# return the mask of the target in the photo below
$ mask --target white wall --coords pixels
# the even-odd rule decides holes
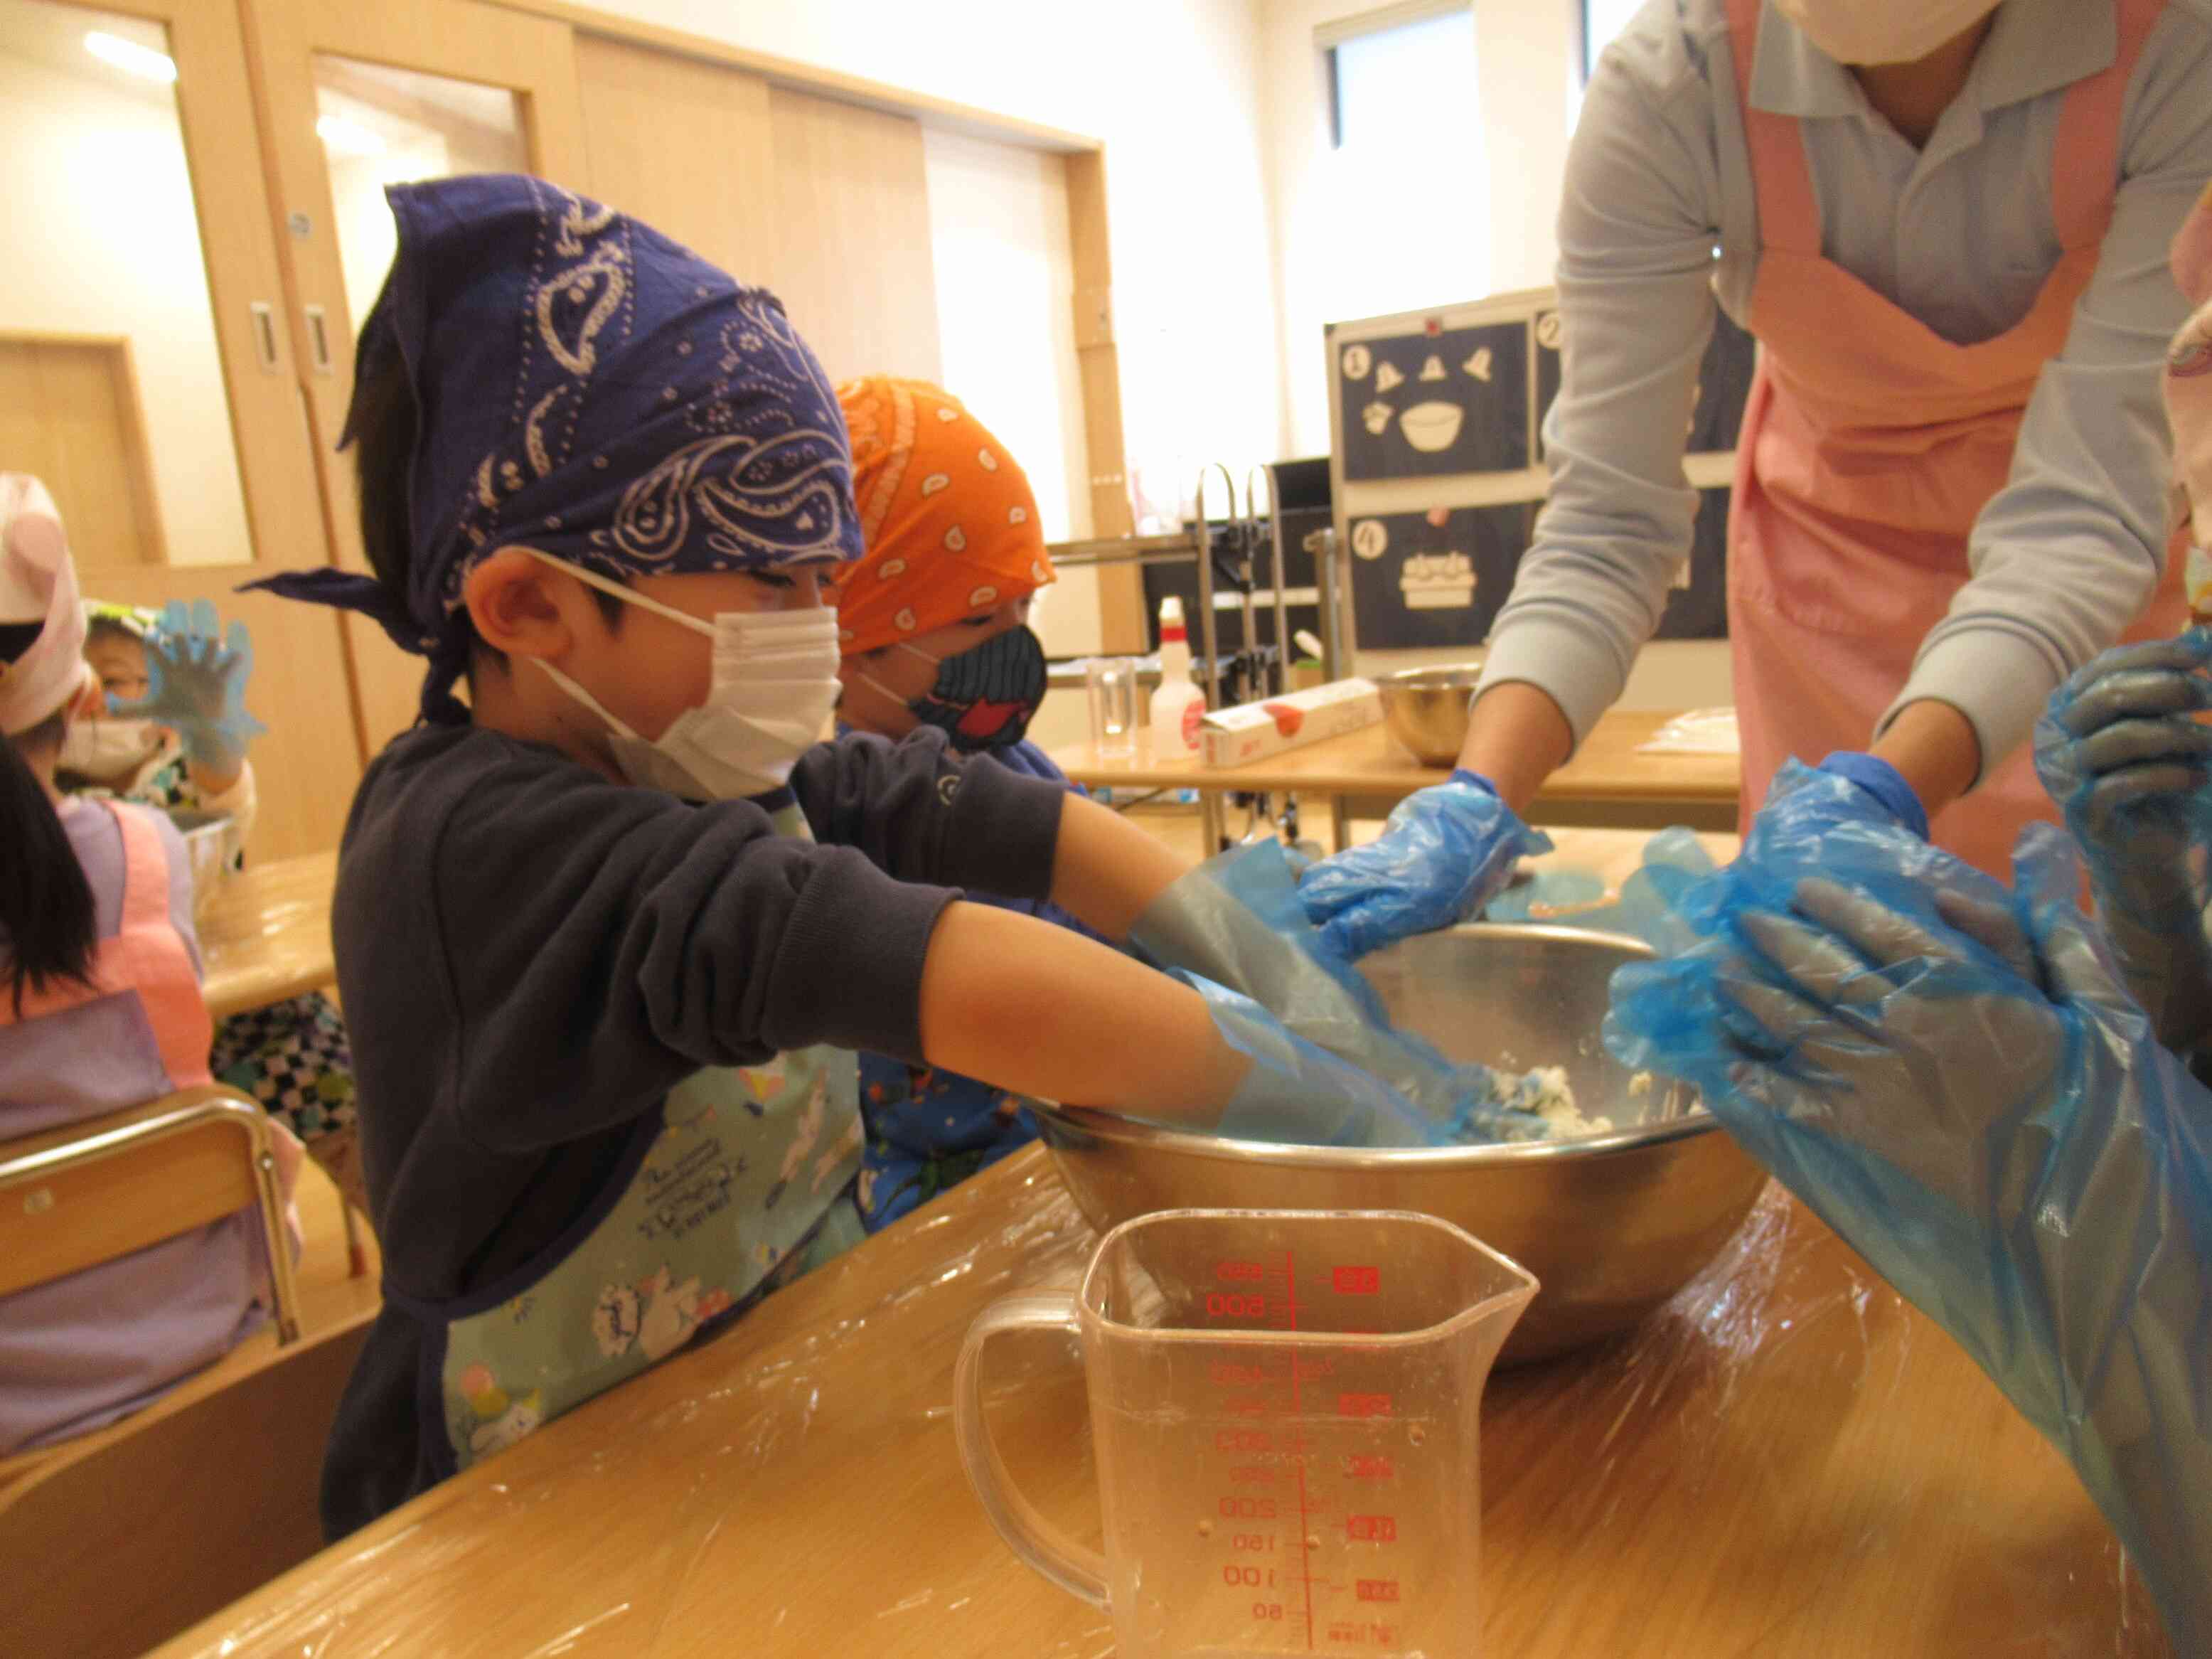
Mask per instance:
[[[1275,457],[1279,433],[1280,389],[1259,112],[1258,21],[1250,0],[1123,0],[1109,9],[1059,0],[941,0],[925,7],[895,0],[596,0],[600,9],[1102,139],[1106,143],[1116,315],[1128,458],[1133,465],[1188,466],[1219,458],[1236,470]]]
[[[1282,441],[1286,455],[1322,455],[1328,448],[1328,389],[1321,331],[1328,322],[1352,320],[1334,310],[1342,260],[1366,257],[1373,233],[1358,217],[1359,204],[1340,202],[1332,184],[1324,59],[1313,41],[1316,26],[1374,11],[1376,0],[1254,0],[1261,25],[1262,96],[1269,193],[1276,230],[1277,301],[1285,391]],[[1549,285],[1556,255],[1554,222],[1570,130],[1576,34],[1574,0],[1474,0],[1476,46],[1469,77],[1484,125],[1483,185],[1489,210],[1488,292]],[[1449,213],[1461,198],[1448,171],[1440,171],[1434,185],[1437,212]],[[1476,278],[1462,291],[1441,293],[1418,303],[1455,304],[1485,297]]]
[[[1064,168],[1058,156],[938,129],[923,135],[944,381],[1021,463],[1036,500],[1039,524],[1048,542],[1086,538],[1092,533],[1085,426],[1073,314],[1073,279]],[[1072,569],[1041,594],[1032,621],[1053,656],[1096,652],[1103,637],[1097,572]]]
[[[8,257],[0,260],[0,328],[129,336],[158,507],[172,563],[233,563],[251,556],[247,522],[181,135],[173,105],[121,94],[98,82],[9,55],[0,56],[0,222],[9,226]]]

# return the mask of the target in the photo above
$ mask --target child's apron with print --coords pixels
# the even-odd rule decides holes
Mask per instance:
[[[728,1322],[765,1293],[859,1243],[863,1234],[852,1198],[863,1141],[854,1054],[822,1047],[781,1054],[760,1066],[703,1068],[679,1084],[639,1127],[599,1201],[549,1249],[498,1282],[464,1297],[427,1303],[386,1291],[387,1299],[426,1324],[424,1398],[437,1401],[439,1422],[422,1425],[434,1462],[453,1473],[678,1352],[703,1328]],[[811,839],[803,815],[787,798],[771,812],[781,834]]]
[[[1729,619],[1741,744],[1743,828],[1786,757],[1815,764],[1832,750],[1865,749],[1882,714],[1906,684],[1920,645],[1971,577],[1967,544],[1978,516],[2007,478],[2027,407],[2044,365],[2063,350],[2076,304],[2091,283],[2113,213],[2126,90],[2166,0],[2116,0],[2119,40],[2114,64],[2069,89],[2056,135],[2052,186],[2054,217],[2063,254],[2026,318],[2012,330],[1975,345],[1953,344],[1825,256],[1818,206],[1798,121],[1755,108],[1750,85],[1762,10],[1759,0],[1729,0],[1731,41],[1759,213],[1760,255],[1748,322],[1762,349],[1739,444],[1729,552]],[[1978,787],[1934,819],[1932,840],[2002,878],[2009,878],[2012,843],[2027,822],[2057,818],[2023,747],[2008,757],[1990,757]],[[2168,636],[2183,626],[2182,548],[2176,544],[2161,585],[2126,638]]]

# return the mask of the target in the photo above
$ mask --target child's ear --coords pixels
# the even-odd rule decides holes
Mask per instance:
[[[505,654],[556,659],[566,654],[575,642],[581,612],[596,612],[584,585],[526,552],[511,548],[499,550],[474,568],[465,580],[463,599],[477,635],[485,645]]]

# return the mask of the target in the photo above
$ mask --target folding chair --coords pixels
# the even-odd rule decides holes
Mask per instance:
[[[134,1252],[252,1206],[258,1214],[269,1268],[279,1346],[296,1340],[300,1334],[299,1304],[270,1120],[256,1103],[233,1090],[212,1085],[188,1089],[141,1106],[0,1145],[0,1297],[48,1282]]]

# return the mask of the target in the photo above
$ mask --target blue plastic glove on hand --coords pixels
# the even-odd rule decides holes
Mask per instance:
[[[1723,870],[1698,896],[1705,940],[1674,961],[1620,969],[1605,1039],[1622,1062],[1693,1081],[1722,1124],[1905,1296],[1944,1326],[2036,1427],[2063,1451],[2146,1577],[2179,1652],[2212,1652],[2212,1352],[2203,1337],[2212,1286],[2212,1100],[2159,1042],[2104,958],[2094,927],[2071,903],[2080,878],[2062,837],[2045,825],[2023,836],[2017,894],[1893,828],[1886,871],[1861,826],[1811,835],[1790,860],[1770,854],[1751,880]]]
[[[1837,751],[1826,757],[1818,770],[1853,782],[1881,805],[1898,824],[1925,840],[1929,833],[1929,818],[1923,804],[1901,773],[1893,765],[1870,754],[1855,751]]]
[[[1268,841],[1218,857],[1170,885],[1131,928],[1130,942],[1145,959],[1193,983],[1210,997],[1232,993],[1266,1009],[1273,1024],[1299,1043],[1310,1045],[1390,1092],[1395,1113],[1422,1129],[1424,1140],[1530,1137],[1541,1123],[1497,1106],[1504,1091],[1489,1067],[1449,1060],[1425,1041],[1394,1029],[1375,991],[1347,962],[1333,955],[1306,917],[1287,848]],[[1253,1050],[1231,1034],[1230,1040],[1244,1053]]]
[[[136,703],[110,701],[109,712],[118,718],[147,719],[177,731],[186,760],[217,771],[234,771],[243,762],[248,744],[268,729],[245,709],[244,696],[253,661],[249,632],[242,621],[233,620],[226,640],[220,637],[218,616],[212,603],[202,599],[188,608],[183,601],[171,601],[145,638],[145,653],[149,679],[149,696]]]
[[[2059,687],[2036,730],[2035,760],[2039,776],[2086,857],[2100,914],[2130,990],[2151,1012],[2160,1039],[2177,1049],[2200,1047],[2212,1036],[2212,929],[2208,929],[2207,855],[2212,854],[2212,731],[2190,717],[2212,708],[2212,632],[2194,629],[2174,641],[2119,647],[2100,657]]]
[[[1293,1033],[1251,999],[1195,975],[1181,975],[1201,992],[1224,1040],[1254,1062],[1246,1078],[1224,1109],[1214,1132],[1233,1139],[1339,1147],[1425,1146],[1432,1143],[1431,1133],[1403,1097],[1380,1080]]]
[[[1484,777],[1462,769],[1443,784],[1418,791],[1391,812],[1383,836],[1370,844],[1339,853],[1309,870],[1300,885],[1300,897],[1329,951],[1350,962],[1397,939],[1455,924],[1475,914],[1506,885],[1519,857],[1552,850],[1550,839],[1522,823]]]

